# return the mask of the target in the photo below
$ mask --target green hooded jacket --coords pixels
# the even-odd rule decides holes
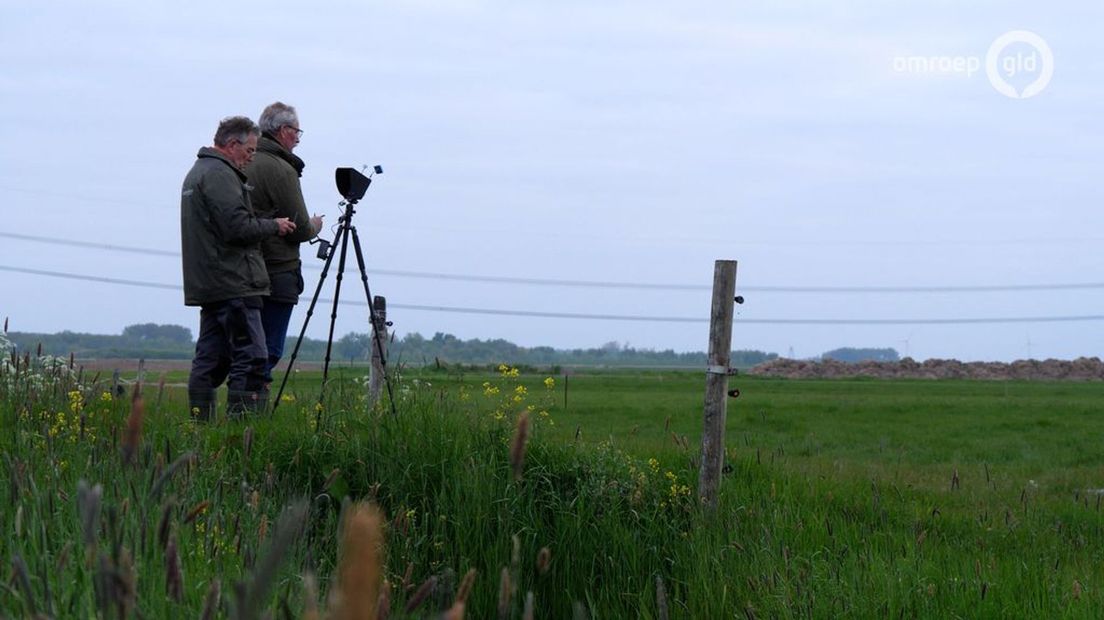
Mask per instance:
[[[198,306],[238,298],[268,295],[269,281],[260,248],[260,241],[277,235],[279,228],[275,220],[258,218],[250,203],[250,189],[245,174],[214,148],[204,147],[199,150],[196,161],[183,182],[181,205],[181,242],[185,305]]]
[[[297,270],[301,267],[299,244],[313,238],[314,234],[300,185],[300,177],[305,163],[266,133],[259,139],[257,151],[252,162],[246,167],[245,172],[253,189],[251,196],[253,206],[259,216],[271,218],[285,217],[295,222],[296,230],[288,235],[267,238],[261,243],[266,267],[271,274]]]

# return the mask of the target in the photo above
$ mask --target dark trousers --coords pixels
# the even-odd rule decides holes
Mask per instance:
[[[269,274],[271,294],[263,300],[264,306],[261,313],[263,327],[266,338],[267,358],[265,373],[265,381],[272,383],[272,370],[281,359],[285,346],[287,330],[292,312],[305,286],[300,269],[286,271],[281,271]]]
[[[267,360],[265,370],[265,381],[272,383],[272,371],[281,359],[284,350],[286,339],[286,334],[295,304],[275,301],[270,298],[264,300],[264,306],[261,312],[261,317],[266,340],[267,354]]]
[[[267,353],[260,312],[261,300],[258,296],[231,300],[202,306],[200,329],[188,383],[189,393],[199,393],[215,389],[225,381],[232,393],[259,392],[263,390],[265,382],[264,376]]]

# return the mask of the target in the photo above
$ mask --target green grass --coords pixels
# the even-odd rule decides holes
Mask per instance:
[[[100,389],[88,389],[82,409],[96,439],[57,425],[57,411],[72,413],[65,388],[0,388],[3,461],[1,529],[20,535],[0,540],[0,558],[11,567],[17,556],[27,564],[25,585],[16,577],[0,588],[0,615],[20,617],[45,610],[56,617],[90,617],[119,597],[102,587],[104,575],[133,576],[135,605],[144,617],[198,617],[211,582],[221,580],[219,616],[257,617],[234,611],[234,583],[250,585],[276,617],[300,617],[304,594],[300,575],[313,571],[326,586],[337,562],[337,524],[349,498],[375,500],[389,517],[386,575],[394,587],[395,618],[417,584],[436,575],[438,590],[412,616],[430,616],[451,603],[459,575],[474,567],[479,573],[468,609],[470,618],[494,617],[498,601],[498,572],[507,566],[516,586],[508,615],[519,618],[526,591],[534,593],[539,617],[570,618],[579,604],[594,618],[657,617],[656,577],[663,580],[672,617],[1100,617],[1104,612],[1104,514],[1094,490],[1103,487],[1099,423],[1104,385],[909,381],[783,381],[738,376],[731,382],[743,392],[728,410],[728,465],[716,514],[702,514],[694,501],[704,375],[669,371],[587,373],[567,377],[557,376],[549,389],[541,376],[411,371],[396,379],[400,416],[364,411],[355,370],[341,368],[320,417],[315,410],[318,374],[299,373],[276,417],[198,427],[188,423],[180,395],[170,390],[156,405],[155,387],[146,386],[147,418],[136,464],[124,467],[118,449],[130,403],[99,400]],[[181,551],[185,595],[179,603],[166,596],[166,552],[157,533],[164,513]],[[516,411],[531,404],[534,426],[521,481],[513,480],[508,455]],[[80,479],[104,484],[101,517],[86,547],[75,500]],[[301,499],[309,509],[303,528],[276,533],[280,510]],[[158,497],[150,492],[172,462],[190,450],[197,458],[170,477]],[[274,561],[272,541],[285,553],[274,578],[264,581],[257,567]],[[552,569],[541,575],[534,562],[540,548],[552,550]],[[211,503],[188,521],[194,506]]]

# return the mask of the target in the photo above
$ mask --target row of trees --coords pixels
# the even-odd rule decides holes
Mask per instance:
[[[41,346],[43,353],[60,356],[74,355],[79,358],[127,358],[174,359],[190,357],[194,349],[194,341],[190,329],[181,326],[147,323],[127,326],[121,335],[104,335],[72,332],[68,330],[53,334],[20,332],[8,332],[7,337],[22,351],[35,351]]]
[[[899,361],[899,354],[894,348],[851,348],[847,347],[832,350],[822,354],[821,359],[830,359],[843,362],[853,363],[867,361],[890,362]]]
[[[617,342],[609,342],[597,348],[555,349],[549,346],[523,347],[504,339],[460,339],[453,335],[439,332],[427,339],[415,331],[390,344],[390,360],[416,365],[426,365],[436,363],[490,364],[504,362],[533,366],[579,365],[610,366],[676,366],[693,367],[706,365],[706,354],[702,352],[679,353],[672,350],[637,349]],[[367,359],[371,352],[372,343],[369,333],[349,333],[338,344],[340,351],[345,358]],[[776,358],[777,354],[758,351],[733,351],[732,362],[737,367],[748,367]]]
[[[678,353],[673,350],[638,349],[618,342],[609,342],[597,348],[555,349],[549,346],[523,347],[503,339],[460,339],[453,335],[438,332],[429,339],[414,331],[390,344],[389,360],[414,365],[426,365],[436,363],[489,364],[506,362],[534,366],[577,365],[701,367],[707,363],[705,352]],[[121,335],[99,335],[65,331],[54,334],[12,332],[7,336],[22,350],[34,351],[40,344],[45,353],[62,356],[72,353],[79,358],[108,358],[189,359],[195,350],[191,330],[181,326],[146,323],[127,326]],[[369,333],[350,332],[335,342],[331,354],[332,359],[360,361],[369,359],[373,344]],[[843,348],[824,353],[821,357],[850,362],[867,360],[894,361],[899,358],[895,350]],[[732,351],[732,365],[745,368],[777,358],[777,354],[754,350]],[[324,359],[326,342],[307,338],[301,346],[298,359],[314,361]],[[288,342],[288,355],[294,343]]]

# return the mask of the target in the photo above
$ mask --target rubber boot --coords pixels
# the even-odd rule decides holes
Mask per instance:
[[[201,422],[209,422],[214,421],[216,413],[216,404],[217,402],[215,389],[188,389],[189,405],[189,411],[192,419]]]
[[[267,385],[256,393],[256,398],[254,406],[254,412],[256,415],[267,416],[270,412],[268,407],[269,395],[269,391]]]
[[[259,414],[264,413],[267,406],[267,392],[263,391],[233,390],[229,390],[227,396],[227,414],[230,419],[240,419],[246,416],[253,416]]]

